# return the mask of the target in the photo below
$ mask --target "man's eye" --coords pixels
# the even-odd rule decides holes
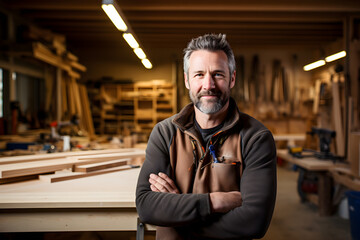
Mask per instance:
[[[195,74],[195,77],[202,77],[204,75],[201,73],[197,73],[199,74]]]
[[[224,77],[224,75],[220,73],[215,73],[214,76],[215,77],[219,78],[220,77]]]

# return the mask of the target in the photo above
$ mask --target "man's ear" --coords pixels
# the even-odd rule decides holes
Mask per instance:
[[[231,77],[230,82],[230,89],[231,89],[235,86],[236,72],[237,71],[234,71]]]
[[[188,77],[186,73],[184,71],[184,77],[185,85],[187,89],[190,89]]]

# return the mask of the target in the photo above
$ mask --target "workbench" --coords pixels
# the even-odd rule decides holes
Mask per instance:
[[[138,221],[138,216],[135,204],[135,192],[137,180],[140,168],[135,168],[116,172],[89,177],[53,183],[36,180],[0,185],[0,232],[53,232],[76,231],[136,231],[139,226]],[[151,226],[147,226],[151,230],[156,230]],[[140,223],[140,227],[145,226]]]
[[[286,141],[286,145],[289,146],[296,146],[295,142],[298,141],[305,141],[306,137],[306,135],[304,134],[274,134],[273,136],[275,141]]]
[[[333,184],[331,176],[329,170],[333,168],[335,164],[333,161],[329,160],[318,159],[313,157],[297,158],[288,153],[288,149],[281,149],[277,151],[277,156],[286,161],[296,165],[300,169],[299,174],[299,181],[304,170],[310,171],[317,175],[318,181],[318,194],[307,194],[306,199],[318,205],[320,215],[323,216],[332,215],[332,190]],[[300,186],[298,181],[298,191],[300,191]]]

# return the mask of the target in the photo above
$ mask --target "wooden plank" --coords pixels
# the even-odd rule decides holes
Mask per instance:
[[[54,53],[47,47],[41,43],[37,42],[33,42],[33,56],[39,60],[40,60],[53,66],[58,67],[65,71],[73,78],[79,79],[81,77],[79,73],[73,71],[72,67],[83,71],[84,69],[86,72],[86,67],[82,65],[79,63],[71,63],[64,60],[61,56]]]
[[[72,180],[87,177],[110,173],[127,170],[131,169],[135,168],[134,167],[127,165],[125,166],[114,167],[112,168],[99,170],[97,171],[83,173],[77,172],[72,172],[61,174],[44,175],[40,175],[39,178],[41,180],[52,183],[69,180]]]
[[[62,107],[62,112],[63,116],[67,111],[68,113],[68,100],[66,88],[66,83],[65,79],[61,79],[61,91]]]
[[[57,55],[63,55],[66,51],[66,47],[65,43],[58,38],[55,38],[52,40],[52,44],[56,51]]]
[[[80,79],[81,78],[80,74],[74,71],[70,70],[68,71],[67,71],[70,77],[76,79]]]
[[[22,176],[17,177],[5,178],[0,179],[0,184],[5,184],[17,182],[29,180],[38,179],[39,176],[36,174],[32,175]]]
[[[316,80],[315,86],[314,99],[313,108],[313,112],[314,114],[318,114],[319,105],[320,99],[320,94],[321,80]]]
[[[73,166],[77,161],[72,159],[56,159],[54,160],[46,160],[35,162],[27,162],[18,164],[14,164],[2,165],[0,169],[0,178],[7,178],[14,177],[31,175],[36,174],[51,172],[67,168],[72,168]]]
[[[36,41],[47,42],[48,44],[53,45],[51,47],[55,49],[58,54],[62,54],[66,51],[65,36],[63,35],[57,34],[45,29],[42,29],[32,25],[28,25],[26,31],[24,32],[26,37]]]
[[[49,112],[50,110],[51,105],[53,97],[53,94],[52,94],[54,90],[53,89],[55,88],[54,84],[55,80],[54,79],[54,75],[50,68],[45,68],[45,85],[46,89],[45,94],[46,94],[45,103],[45,108],[46,112]]]
[[[33,43],[33,53],[34,57],[51,65],[54,66],[58,67],[66,71],[71,71],[71,67],[63,62],[62,58],[59,56],[58,56],[51,52],[51,50],[49,49],[44,45],[38,42],[34,42],[36,43]]]
[[[76,111],[79,117],[82,118],[83,114],[81,104],[81,100],[79,94],[79,90],[78,85],[76,81],[77,80],[73,78],[69,81],[71,81],[72,89],[74,95],[74,99],[76,108]]]
[[[72,116],[76,114],[75,99],[73,97],[73,92],[71,84],[71,81],[68,75],[65,79],[67,91],[68,95],[67,94],[68,98],[69,108],[69,114]]]
[[[72,67],[83,72],[87,71],[87,68],[83,65],[79,63],[74,61],[70,61],[70,63],[71,67]]]
[[[14,184],[0,185],[0,207],[2,210],[7,209],[33,209],[37,212],[37,209],[84,208],[135,208],[135,196],[136,182],[141,168],[128,169],[130,170],[115,172],[107,175],[102,174],[95,177],[83,178],[69,182],[60,182],[57,184],[51,184],[38,180],[27,182],[21,182]]]
[[[126,153],[130,155],[134,153],[141,153],[145,156],[145,153],[143,149],[126,148],[121,148],[123,149],[117,149],[95,150],[86,151],[70,152],[65,152],[46,154],[42,154],[27,156],[0,157],[0,167],[4,164],[9,164],[27,162],[43,160],[49,160],[70,157],[75,157],[86,156],[88,157],[97,155],[98,156],[103,154],[120,153]]]
[[[70,52],[68,51],[66,54],[66,58],[67,58],[71,61],[77,62],[78,61],[78,57]]]
[[[337,82],[333,82],[332,85],[332,96],[333,102],[332,100],[333,108],[333,116],[336,134],[335,140],[336,142],[336,154],[340,156],[344,156],[345,154],[345,145],[344,130],[342,120],[342,115],[340,101],[339,87],[339,83]]]
[[[140,150],[139,151],[135,151],[131,153],[125,152],[127,153],[114,153],[102,154],[86,156],[77,156],[67,157],[70,159],[76,159],[80,161],[77,165],[83,165],[80,163],[84,162],[88,161],[92,160],[95,164],[96,161],[101,162],[105,159],[108,160],[116,160],[116,158],[120,159],[121,158],[131,158],[140,157],[145,155],[145,152]]]
[[[75,172],[84,172],[86,173],[100,170],[105,169],[127,165],[130,159],[119,159],[115,160],[92,164],[88,164],[79,166],[75,166],[74,171]]]
[[[78,157],[75,156],[49,160],[36,161],[19,163],[15,164],[9,164],[1,165],[0,170],[0,178],[6,178],[22,176],[45,173],[51,172],[68,168],[73,168],[77,166],[103,162],[109,161],[117,159],[123,159],[139,157],[144,155],[144,153],[139,151],[131,154],[127,153],[115,153]]]
[[[341,174],[341,172],[335,171],[331,171],[333,177],[335,181],[340,183],[345,186],[351,189],[356,191],[360,191],[360,180],[355,178],[351,178],[350,176],[345,174]]]
[[[89,100],[86,87],[83,84],[79,84],[80,97],[81,99],[82,107],[84,111],[83,117],[85,125],[86,125],[86,129],[90,136],[94,136],[95,135],[95,131],[93,121],[91,112],[90,107]]]

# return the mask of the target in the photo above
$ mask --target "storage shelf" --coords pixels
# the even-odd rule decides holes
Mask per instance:
[[[98,118],[96,129],[100,129],[100,134],[117,134],[123,131],[132,131],[149,134],[156,123],[175,114],[176,108],[176,85],[160,80],[152,80],[154,81],[138,82],[131,84],[121,84],[105,83],[100,86],[100,106],[97,106],[101,112]],[[129,129],[129,122],[133,130]],[[113,126],[107,126],[111,124]]]

